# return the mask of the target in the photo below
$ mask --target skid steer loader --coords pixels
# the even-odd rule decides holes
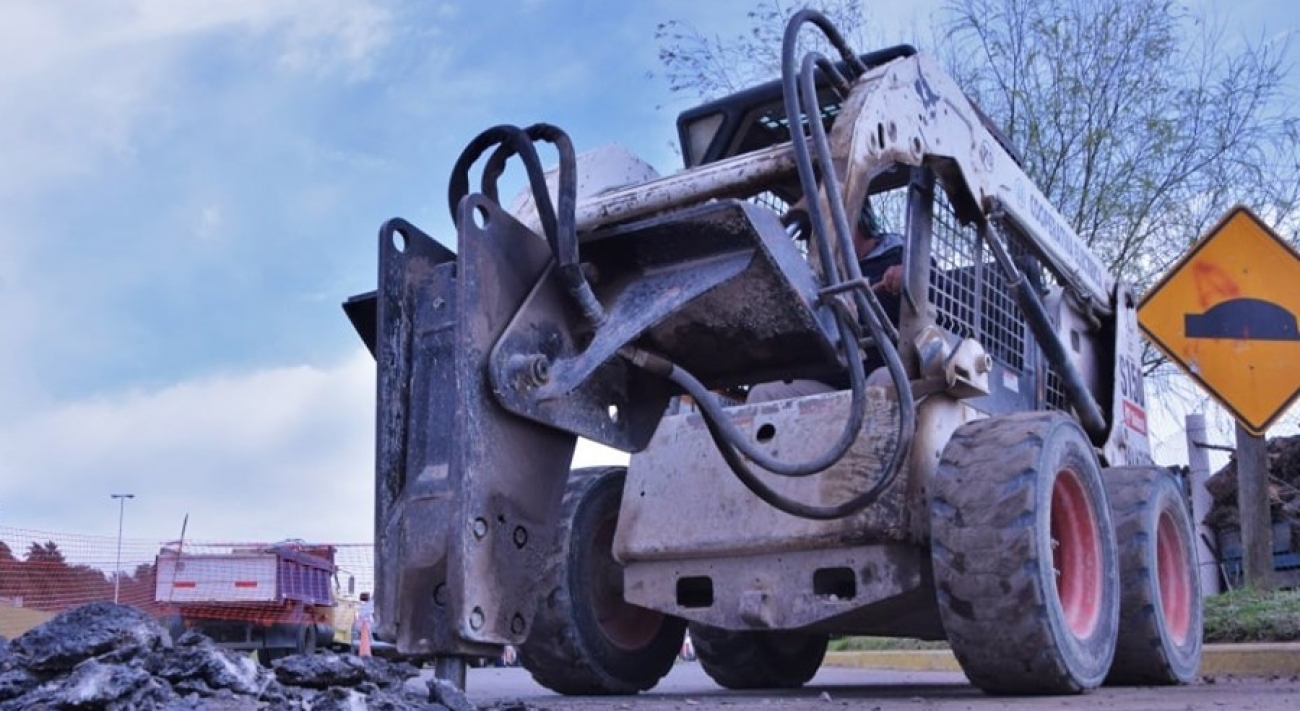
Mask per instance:
[[[510,643],[539,682],[564,694],[624,694],[652,688],[674,662],[687,627],[703,669],[727,688],[797,687],[816,674],[831,635],[862,634],[947,640],[972,683],[994,693],[1078,693],[1106,683],[1181,683],[1195,676],[1201,655],[1201,609],[1190,518],[1177,480],[1150,461],[1134,293],[1105,269],[1022,170],[1014,149],[936,63],[906,45],[858,56],[820,13],[797,12],[786,29],[781,79],[685,112],[677,124],[687,169],[665,178],[622,150],[577,155],[567,134],[550,125],[492,128],[471,141],[452,171],[448,198],[458,236],[454,253],[403,219],[380,228],[378,289],[349,299],[343,307],[377,360],[376,518],[378,634],[463,686],[466,658],[495,656]],[[903,235],[905,276],[898,315],[886,313],[853,257],[851,226],[867,201]],[[849,388],[807,397],[743,405],[745,388],[775,379],[838,379]],[[632,453],[628,466],[568,471],[579,436]],[[524,166],[530,188],[510,211],[498,201],[498,179],[516,157]],[[795,55],[800,31],[820,31],[840,56]],[[536,145],[553,146],[559,168],[544,172]],[[884,366],[872,374],[862,364],[873,353]]]

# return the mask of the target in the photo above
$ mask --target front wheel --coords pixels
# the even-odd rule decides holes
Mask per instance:
[[[1031,412],[971,422],[958,429],[945,449],[931,488],[932,563],[941,617],[957,660],[973,683],[991,693],[1024,694],[1076,693],[1098,687],[1105,678],[1115,653],[1119,611],[1117,547],[1099,467],[1089,439],[1075,421],[1059,413]]]
[[[827,649],[829,638],[827,634],[790,631],[751,630],[731,631],[691,622],[689,630],[697,658],[705,672],[720,685],[729,689],[762,689],[799,688],[809,681],[820,668]]]
[[[1155,467],[1125,467],[1105,470],[1105,481],[1118,541],[1122,584],[1119,638],[1115,659],[1106,683],[1117,685],[1168,685],[1192,682],[1199,669],[1202,652],[1202,596],[1197,569],[1194,528],[1181,487],[1168,470]]]
[[[621,466],[574,470],[567,486],[559,528],[559,538],[539,583],[547,593],[536,615],[527,640],[519,648],[517,657],[538,683],[558,693],[574,695],[632,694],[652,688],[671,668],[682,646],[686,621],[625,602],[623,594],[623,568],[611,554],[626,472]]]

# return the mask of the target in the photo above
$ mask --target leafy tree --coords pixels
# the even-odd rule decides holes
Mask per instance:
[[[30,564],[47,566],[52,568],[67,563],[56,542],[48,541],[43,544],[35,542],[31,543],[25,558],[26,562]]]
[[[1297,119],[1288,116],[1282,103],[1286,45],[1266,42],[1232,46],[1206,20],[1167,0],[960,0],[949,3],[947,33],[955,56],[979,58],[977,62],[952,63],[956,75],[975,101],[997,119],[1020,149],[1029,173],[1087,243],[1116,272],[1143,288],[1161,274],[1234,203],[1247,203],[1275,224],[1290,224],[1297,208],[1295,171],[1300,162]]]
[[[122,577],[120,592],[120,599],[122,603],[132,605],[147,610],[152,610],[154,606],[156,571],[153,563],[138,564],[132,574]]]
[[[1290,115],[1284,88],[1287,44],[1267,41],[1228,43],[1221,29],[1171,0],[949,0],[942,14],[937,53],[967,92],[1018,146],[1027,172],[1110,269],[1145,290],[1233,204],[1245,203],[1297,243],[1297,209],[1300,204],[1300,120]],[[676,21],[659,27],[660,58],[671,89],[711,99],[780,73],[779,50],[784,21],[797,7],[776,0],[764,0],[748,14],[749,30],[732,37],[710,37]],[[869,15],[860,1],[834,0],[824,9],[847,37],[861,37]],[[1149,347],[1143,361],[1147,372],[1167,373],[1162,355]]]
[[[13,554],[12,550],[6,542],[0,540],[0,598],[13,598],[21,595],[21,574],[20,563]]]
[[[745,31],[732,36],[707,35],[682,20],[667,20],[657,26],[655,36],[660,48],[658,55],[671,90],[696,95],[704,99],[714,99],[771,79],[780,73],[782,37],[786,20],[804,5],[776,0],[763,0],[745,15],[748,25]],[[827,0],[818,7],[836,26],[852,46],[865,47],[866,28],[863,19],[867,14],[862,0]],[[809,47],[834,57],[839,55],[829,50],[820,33],[808,33]]]

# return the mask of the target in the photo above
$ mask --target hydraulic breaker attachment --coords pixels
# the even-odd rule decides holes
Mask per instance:
[[[376,543],[378,635],[395,640],[400,653],[411,655],[493,655],[499,646],[524,638],[537,601],[533,596],[504,593],[528,590],[539,573],[546,542],[552,540],[554,523],[576,438],[572,434],[526,421],[504,411],[490,391],[485,371],[490,349],[540,275],[550,256],[544,244],[516,223],[462,240],[455,255],[404,220],[391,220],[380,229],[379,287],[375,297],[374,351],[377,359]],[[364,314],[363,298],[350,303],[351,312]]]

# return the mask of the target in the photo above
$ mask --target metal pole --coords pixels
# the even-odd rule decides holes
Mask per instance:
[[[1213,541],[1215,533],[1204,523],[1212,505],[1211,497],[1206,485],[1210,472],[1208,450],[1203,446],[1206,441],[1206,426],[1204,416],[1200,413],[1190,413],[1185,419],[1193,525],[1198,535],[1196,544],[1198,555],[1201,586],[1205,595],[1213,595],[1219,593],[1219,577],[1216,559],[1206,542],[1207,538]]]
[[[119,527],[117,541],[117,550],[115,567],[114,604],[120,603],[121,554],[124,513],[124,507],[126,499],[134,498],[134,494],[111,494],[111,498],[119,500]]]

